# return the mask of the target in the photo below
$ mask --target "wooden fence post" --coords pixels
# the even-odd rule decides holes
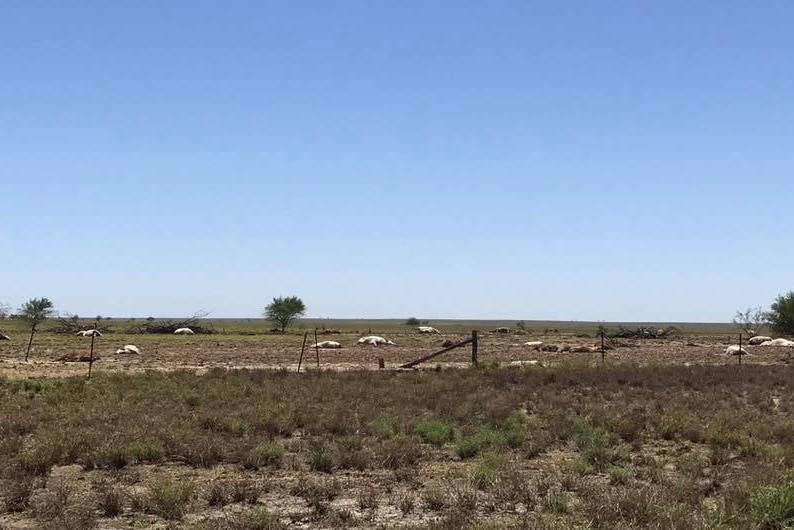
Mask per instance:
[[[317,338],[317,331],[315,327],[314,334],[315,343],[316,357],[316,365],[319,369],[320,362],[319,355],[319,348]]]
[[[600,334],[601,342],[601,349],[602,365],[605,364],[605,359],[604,338],[604,330],[602,329]]]
[[[742,363],[743,352],[742,349],[742,334],[740,331],[739,338],[739,348],[738,353],[739,365],[743,364]]]
[[[309,333],[305,331],[303,341],[298,364],[297,371],[299,374],[300,370],[303,356],[306,343],[308,334]]]
[[[90,380],[92,368],[93,360],[94,360],[93,356],[94,346],[95,335],[93,332],[91,336],[91,341],[89,359],[89,366],[87,379]]]
[[[479,366],[478,365],[478,330],[472,330],[471,338],[472,344],[472,362],[475,367]]]

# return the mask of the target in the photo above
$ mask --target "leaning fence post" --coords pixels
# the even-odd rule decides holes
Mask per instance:
[[[95,335],[93,332],[91,335],[91,341],[89,359],[89,366],[87,379],[89,379],[90,380],[92,368],[93,360],[93,355],[94,345]]]
[[[601,350],[602,364],[605,364],[605,359],[604,338],[604,330],[602,329],[600,333],[601,343]]]
[[[478,365],[478,330],[472,330],[471,338],[472,344],[472,362],[475,367],[479,366]]]
[[[317,337],[317,331],[315,327],[314,334],[315,343],[316,357],[316,364],[319,369],[320,364],[319,351],[319,349]]]
[[[297,371],[299,374],[300,370],[303,356],[306,343],[308,334],[309,333],[305,331],[303,341],[298,364]]]

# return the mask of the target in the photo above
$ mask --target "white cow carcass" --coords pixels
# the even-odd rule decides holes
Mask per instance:
[[[0,340],[10,340],[10,337],[1,332],[0,333]]]
[[[541,347],[544,343],[541,341],[528,341],[523,344],[523,346],[529,347],[535,349],[533,350],[539,351]]]
[[[396,344],[392,341],[379,336],[365,336],[358,339],[357,344],[368,344],[373,346],[392,345]]]
[[[748,341],[747,341],[749,345],[760,345],[765,342],[773,340],[771,339],[773,338],[766,336],[762,336],[758,335],[760,336],[754,336],[748,339]]]
[[[139,348],[138,347],[134,345],[130,344],[126,345],[122,348],[116,350],[116,354],[140,354],[141,352]]]
[[[787,347],[794,347],[794,341],[782,338],[770,340],[761,343],[760,346]]]
[[[726,348],[725,353],[725,354],[730,355],[747,355],[749,352],[742,347],[738,345],[731,345]]]
[[[337,349],[342,347],[340,343],[335,341],[328,340],[326,341],[322,341],[315,344],[311,346],[312,348],[331,349]]]
[[[188,327],[183,327],[177,329],[173,332],[174,334],[187,335],[193,335],[194,331]]]
[[[421,334],[440,334],[440,333],[436,328],[429,326],[418,326],[417,331]]]
[[[79,331],[75,334],[78,336],[85,337],[101,337],[102,333],[98,330],[94,329],[88,329],[90,330],[85,330]]]

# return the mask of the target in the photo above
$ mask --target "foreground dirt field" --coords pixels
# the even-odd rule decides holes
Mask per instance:
[[[280,371],[216,369],[198,377],[193,371],[151,371],[142,374],[100,373],[88,384],[83,378],[0,379],[0,527],[5,528],[449,528],[785,528],[794,522],[794,476],[787,473],[794,461],[794,373],[789,367],[749,365],[740,370],[732,366],[486,368],[421,371],[358,371],[291,373]]]
[[[398,365],[440,349],[442,341],[468,338],[464,330],[425,337],[405,328],[371,329],[397,343],[387,347],[355,346],[357,338],[370,329],[350,330],[319,337],[342,342],[342,350],[321,350],[319,371],[313,349],[305,352],[303,373],[295,374],[303,334],[128,335],[109,332],[95,342],[96,361],[91,382],[86,382],[87,363],[55,361],[63,355],[87,355],[90,338],[37,333],[29,363],[23,360],[27,336],[19,330],[0,343],[0,528],[413,528],[784,528],[794,524],[794,454],[794,373],[788,366],[790,349],[751,347],[741,366],[723,351],[738,338],[726,333],[686,333],[667,339],[618,339],[610,341],[604,365],[599,353],[541,352],[522,343],[538,340],[559,346],[593,344],[593,333],[559,331],[480,335],[478,370],[471,368],[469,347],[443,354],[417,370],[397,370]],[[115,354],[126,343],[140,347],[141,355]]]
[[[296,371],[303,338],[303,334],[269,335],[222,334],[183,336],[157,335],[130,335],[113,332],[95,340],[95,355],[99,358],[94,365],[95,371],[134,373],[149,370],[191,369],[201,373],[213,368],[284,368]],[[737,363],[737,358],[724,355],[726,346],[737,342],[738,336],[726,334],[690,335],[669,339],[617,339],[608,343],[613,347],[605,354],[608,363],[622,363],[678,365],[693,364],[719,365]],[[395,346],[374,347],[355,345],[362,333],[350,332],[321,336],[318,340],[336,340],[344,346],[338,350],[320,350],[320,369],[378,369],[378,359],[383,358],[387,369],[393,369],[404,363],[440,349],[445,338],[455,341],[467,338],[466,334],[446,333],[442,335],[423,336],[411,331],[393,332],[372,330],[395,341]],[[91,339],[47,333],[37,334],[29,363],[24,363],[25,333],[17,333],[8,341],[0,341],[0,375],[7,377],[66,376],[86,373],[85,363],[56,361],[64,355],[87,356]],[[539,333],[500,335],[480,332],[479,361],[485,363],[536,362],[544,366],[572,363],[601,364],[600,354],[540,352],[521,344],[537,340],[560,346],[592,344],[599,342],[595,337],[561,333],[545,335]],[[789,358],[789,348],[747,347],[750,354],[742,361],[751,364],[786,364]],[[449,366],[466,366],[471,360],[470,347],[465,347],[441,355],[420,367]],[[127,344],[134,344],[141,349],[142,355],[121,355],[114,352]],[[302,366],[316,369],[316,352],[307,347]],[[311,334],[307,346],[315,342]]]

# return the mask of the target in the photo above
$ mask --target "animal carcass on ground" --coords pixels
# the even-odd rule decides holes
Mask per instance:
[[[750,338],[749,338],[747,342],[750,345],[759,345],[763,343],[764,342],[770,341],[773,339],[771,337],[765,336],[755,336]]]
[[[541,341],[529,341],[522,344],[525,346],[533,348],[535,351],[539,351],[544,343]]]
[[[778,347],[776,346],[789,347],[794,347],[794,341],[789,340],[782,338],[779,338],[767,341],[760,344],[760,346],[773,346]]]
[[[116,354],[140,354],[141,352],[139,348],[138,347],[134,345],[130,344],[126,345],[122,348],[116,350]]]
[[[188,327],[184,327],[182,328],[178,328],[172,333],[177,334],[192,335],[194,334],[193,330]]]
[[[600,351],[599,347],[595,346],[585,345],[574,345],[567,350],[572,353],[594,353]]]
[[[2,333],[0,333],[0,340],[10,340],[10,338],[6,335]]]
[[[102,333],[98,330],[94,329],[88,329],[90,330],[85,330],[79,331],[75,334],[78,336],[87,337],[101,337]]]
[[[417,329],[420,334],[440,334],[440,333],[436,328],[429,326],[419,326]]]
[[[747,355],[749,352],[742,347],[738,345],[730,345],[725,349],[725,354],[730,355]]]
[[[396,344],[392,341],[379,336],[366,336],[361,338],[356,342],[359,344],[367,344],[375,346],[388,345],[392,345]]]
[[[336,349],[341,348],[341,343],[334,341],[329,340],[325,341],[321,341],[311,346],[312,348],[331,349]]]

